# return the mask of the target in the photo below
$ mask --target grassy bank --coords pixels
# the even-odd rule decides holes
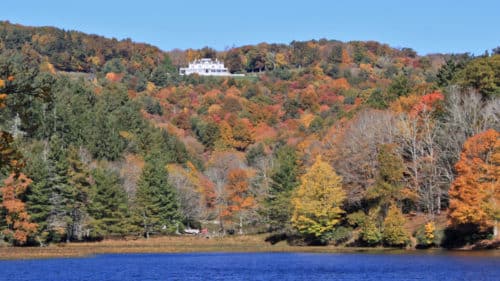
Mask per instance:
[[[46,247],[12,247],[8,246],[0,247],[0,260],[19,259],[57,258],[72,257],[84,257],[99,254],[142,253],[179,253],[202,252],[296,252],[319,253],[352,253],[356,252],[377,253],[407,253],[411,252],[426,253],[440,253],[443,249],[416,250],[417,251],[388,248],[363,248],[347,247],[325,246],[291,246],[284,242],[280,242],[274,245],[264,242],[266,235],[248,235],[246,236],[227,236],[223,238],[212,238],[208,239],[203,237],[189,236],[176,236],[154,237],[148,240],[144,239],[130,240],[107,240],[99,242],[69,243],[54,244]],[[472,251],[463,251],[464,250],[474,250],[473,248],[467,249],[463,247],[461,253],[465,252],[469,255]],[[494,256],[500,255],[500,250],[494,250]],[[489,251],[491,255],[493,251]]]
[[[316,253],[339,252],[376,251],[389,251],[392,249],[374,248],[340,248],[332,246],[291,246],[283,242],[272,245],[264,241],[265,236],[261,235],[251,235],[247,236],[227,236],[223,238],[208,238],[190,236],[174,237],[175,236],[163,237],[155,237],[148,240],[144,239],[132,240],[107,240],[99,242],[71,243],[66,243],[50,245],[46,247],[0,247],[0,259],[21,259],[44,258],[67,257],[81,257],[109,253],[178,253],[201,252],[309,252]]]

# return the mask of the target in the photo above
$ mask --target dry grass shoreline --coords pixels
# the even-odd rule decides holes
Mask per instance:
[[[381,253],[407,253],[412,251],[387,248],[350,248],[330,246],[291,246],[283,242],[272,245],[264,241],[265,236],[261,235],[249,235],[247,236],[230,236],[222,238],[212,238],[208,239],[203,237],[189,236],[176,236],[154,237],[148,240],[144,239],[132,240],[106,240],[99,242],[67,243],[56,244],[45,247],[0,247],[0,260],[57,258],[84,257],[100,254],[145,253],[180,253],[203,252],[296,252],[319,253],[353,253],[358,252]],[[440,249],[426,250],[432,253],[443,251]],[[495,255],[500,255],[500,251],[496,251]]]
[[[179,253],[202,252],[305,252],[320,253],[337,252],[341,251],[346,252],[353,252],[367,250],[362,248],[340,248],[332,246],[291,246],[283,242],[272,245],[264,241],[265,236],[259,235],[250,235],[246,236],[232,236],[221,238],[212,238],[208,239],[203,237],[189,236],[176,236],[154,237],[148,240],[144,239],[132,240],[105,240],[100,242],[66,243],[50,245],[46,247],[0,247],[0,260],[15,259],[29,259],[52,258],[77,257],[84,257],[99,254],[140,253]],[[386,251],[391,249],[378,249],[382,251]]]

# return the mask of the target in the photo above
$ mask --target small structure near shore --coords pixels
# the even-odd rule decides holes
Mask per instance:
[[[186,234],[197,235],[201,232],[199,231],[201,230],[197,229],[186,228],[185,230],[184,228],[184,233]]]

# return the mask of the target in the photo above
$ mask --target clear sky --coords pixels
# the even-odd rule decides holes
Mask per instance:
[[[40,26],[52,26],[122,39],[126,38],[155,45],[164,50],[194,48],[209,46],[219,50],[234,46],[264,42],[275,43],[289,43],[293,40],[303,40],[327,38],[344,41],[357,40],[375,40],[396,47],[411,47],[421,54],[441,52],[448,53],[470,52],[480,54],[500,45],[500,0],[477,0],[471,1],[453,0],[422,0],[418,1],[392,0],[339,1],[333,0],[274,1],[270,0],[211,0],[164,1],[142,0],[138,1],[90,0],[79,1],[65,0],[4,0],[0,6],[0,19],[25,25]]]

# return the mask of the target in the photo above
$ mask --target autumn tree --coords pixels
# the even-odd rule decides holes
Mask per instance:
[[[9,133],[4,131],[0,131],[0,174],[3,173],[7,174],[12,171],[20,171],[24,164],[22,156],[18,150],[14,146],[14,140],[13,135]]]
[[[366,195],[367,190],[375,183],[378,173],[378,158],[379,146],[383,144],[393,143],[396,139],[397,133],[396,120],[394,115],[389,112],[377,110],[363,110],[354,118],[345,125],[346,128],[342,130],[325,140],[326,146],[333,156],[333,165],[338,173],[343,177],[343,184],[347,193],[347,206],[354,208],[359,208]]]
[[[217,152],[213,153],[209,161],[205,172],[208,177],[214,184],[215,198],[215,209],[220,228],[219,230],[222,234],[225,233],[226,228],[224,222],[224,213],[228,204],[228,196],[226,187],[228,180],[229,172],[234,169],[244,169],[245,167],[242,154],[235,152],[229,152]]]
[[[363,241],[367,245],[372,246],[376,245],[380,243],[382,239],[382,234],[377,223],[377,221],[378,217],[377,212],[373,212],[365,217],[360,226],[361,227],[360,236],[361,241]]]
[[[189,227],[196,225],[202,220],[206,219],[212,215],[212,206],[214,198],[214,195],[207,183],[206,179],[191,162],[188,162],[185,168],[177,164],[170,164],[166,166],[169,174],[169,181],[176,190],[177,195],[179,202],[179,207],[184,223]]]
[[[220,150],[227,150],[232,148],[233,147],[234,141],[233,131],[230,125],[227,121],[223,121],[219,123],[219,128],[218,130],[220,133],[219,137],[215,143],[216,148]]]
[[[340,45],[334,45],[328,57],[328,61],[331,63],[335,64],[339,64],[342,63],[342,46]]]
[[[296,191],[292,199],[293,212],[291,221],[293,226],[301,233],[307,236],[311,236],[316,238],[320,238],[327,232],[332,231],[339,222],[343,213],[342,205],[346,195],[341,185],[342,178],[337,175],[330,165],[324,161],[318,156],[315,162],[307,172],[301,178],[301,184]]]
[[[382,238],[385,245],[392,246],[401,247],[406,245],[409,241],[409,237],[408,233],[404,230],[405,219],[399,207],[394,204],[392,204],[389,208],[388,212],[383,224]]]
[[[254,142],[253,132],[253,128],[251,128],[250,124],[241,120],[238,120],[232,124],[233,146],[236,150],[244,151],[248,146]]]
[[[483,231],[493,228],[493,235],[498,238],[498,229],[500,217],[500,209],[498,205],[500,201],[500,185],[498,181],[500,177],[500,132],[491,129],[480,133],[468,139],[465,143],[459,161],[455,166],[458,174],[457,178],[453,182],[449,192],[450,198],[450,204],[448,216],[449,220],[449,224],[453,227],[458,227],[470,224],[479,226],[479,229]]]
[[[230,49],[226,54],[224,62],[228,69],[231,73],[239,72],[244,69],[243,61],[241,57],[241,55],[238,49]]]
[[[429,215],[439,214],[442,207],[442,198],[446,196],[447,187],[446,182],[446,170],[439,163],[443,153],[443,150],[439,142],[439,136],[440,124],[436,117],[440,112],[439,108],[444,97],[440,92],[433,92],[419,98],[417,103],[410,108],[409,113],[401,113],[398,125],[399,131],[398,142],[401,148],[401,154],[405,160],[406,172],[408,175],[408,183],[410,188],[415,194],[419,196],[417,203],[417,210],[427,211]]]
[[[0,92],[0,109],[4,107],[5,107],[5,101],[7,97],[7,94],[2,92],[1,94]],[[3,89],[5,86],[5,81],[1,79],[0,80],[0,89]]]
[[[291,59],[292,63],[297,67],[306,67],[310,66],[316,62],[319,58],[319,52],[318,48],[316,44],[312,42],[306,42],[294,41],[290,43],[291,47],[291,52],[292,50]]]
[[[227,206],[223,213],[223,217],[227,219],[232,219],[236,218],[239,222],[239,234],[243,234],[243,223],[244,215],[245,211],[251,208],[255,205],[255,201],[249,189],[248,176],[246,171],[242,169],[234,169],[229,171],[228,176],[227,183],[225,187],[227,195]]]
[[[206,46],[199,50],[201,58],[207,58],[216,59],[217,55],[217,51],[212,48]]]
[[[439,232],[436,231],[436,225],[434,221],[429,221],[423,225],[420,226],[415,233],[415,237],[417,240],[417,246],[420,247],[425,247],[438,246],[440,243],[440,238]]]
[[[32,182],[27,176],[21,173],[19,174],[12,173],[8,178],[4,180],[4,186],[0,188],[0,194],[2,198],[1,206],[5,211],[5,220],[8,226],[3,231],[3,235],[15,245],[23,245],[27,243],[29,238],[37,232],[37,225],[31,222],[30,216],[26,210],[25,204],[21,199],[27,188]]]
[[[441,152],[438,166],[443,170],[446,183],[451,185],[455,178],[456,173],[455,169],[455,165],[459,160],[464,144],[468,138],[490,129],[500,130],[500,126],[498,120],[498,114],[500,106],[500,98],[484,99],[482,95],[473,91],[467,91],[463,92],[457,87],[450,87],[446,95],[444,115],[439,125],[438,136],[438,142]]]

